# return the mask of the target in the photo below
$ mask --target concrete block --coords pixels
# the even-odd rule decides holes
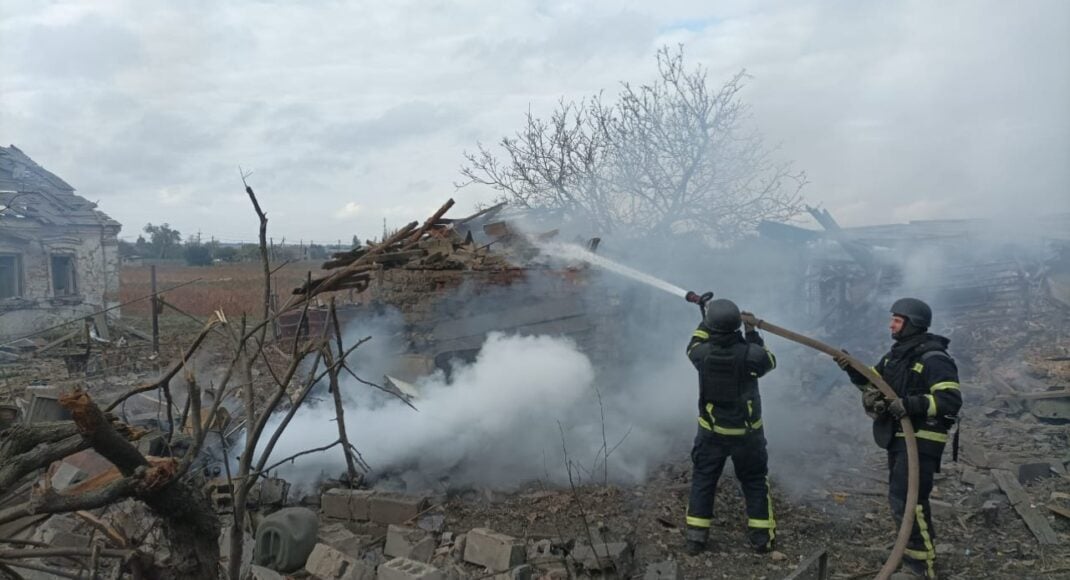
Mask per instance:
[[[385,555],[394,558],[406,558],[422,562],[428,562],[433,554],[436,546],[434,538],[426,531],[420,529],[393,525],[389,525],[384,550]]]
[[[254,505],[269,506],[280,506],[286,503],[287,496],[291,486],[290,483],[280,478],[263,478],[249,492],[248,502]]]
[[[324,543],[344,553],[353,557],[360,557],[363,546],[371,544],[372,536],[360,535],[356,534],[350,530],[342,523],[330,523],[320,527],[318,538],[319,543]]]
[[[403,524],[416,517],[429,506],[427,496],[417,496],[394,493],[375,493],[369,500],[369,515],[371,520],[383,524]]]
[[[374,569],[357,559],[341,552],[325,544],[320,543],[316,545],[308,559],[305,568],[309,573],[323,580],[372,580],[376,577]]]
[[[327,490],[321,497],[321,509],[326,516],[340,519],[366,521],[370,519],[371,499],[378,495],[373,490],[356,490],[340,488]]]
[[[442,571],[428,564],[404,558],[396,558],[388,562],[379,566],[377,580],[445,580],[445,576]]]
[[[576,547],[571,555],[587,570],[604,570],[613,569],[621,576],[626,576],[630,567],[632,558],[632,547],[625,542],[613,542],[611,543],[599,543],[592,546],[581,545]]]
[[[497,533],[485,528],[478,528],[470,531],[466,536],[466,546],[464,552],[464,558],[467,562],[483,566],[493,571],[506,571],[524,563],[526,556],[526,548],[524,544],[513,537]]]
[[[51,479],[51,485],[57,491],[62,491],[73,485],[78,483],[86,479],[88,475],[86,472],[69,463],[61,462],[59,468],[56,470]]]
[[[671,560],[649,564],[644,573],[643,580],[683,580],[683,575],[676,561]]]

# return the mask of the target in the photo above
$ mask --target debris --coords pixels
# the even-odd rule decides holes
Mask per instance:
[[[250,567],[251,580],[283,580],[283,576],[273,570],[260,566],[254,565]]]
[[[513,537],[497,533],[485,528],[478,528],[470,531],[466,536],[466,546],[464,550],[464,561],[482,566],[495,571],[505,571],[523,563],[526,557],[526,549],[523,543]]]
[[[341,521],[319,526],[318,539],[319,543],[326,544],[344,553],[355,557],[359,556],[361,550],[364,545],[370,543],[371,536],[359,535],[354,533],[345,526]]]
[[[991,472],[997,483],[1007,496],[1011,504],[1025,522],[1039,543],[1043,545],[1054,545],[1059,543],[1058,537],[1046,519],[1032,506],[1028,495],[1011,472],[1005,470],[997,469]]]
[[[427,508],[428,500],[426,496],[416,496],[393,493],[377,493],[371,495],[369,501],[369,520],[384,524],[403,524],[417,517]]]
[[[438,569],[428,564],[404,558],[395,558],[379,567],[377,580],[445,580],[445,575]]]
[[[282,572],[292,572],[304,566],[317,542],[318,520],[315,512],[306,508],[292,507],[282,509],[266,517],[256,529],[256,543],[254,551],[254,563]]]
[[[248,498],[249,502],[254,505],[278,507],[286,503],[286,499],[290,488],[290,483],[280,478],[262,478],[250,491]]]
[[[436,546],[436,541],[429,533],[421,529],[405,527],[391,524],[388,528],[384,553],[388,557],[407,558],[422,562],[429,562]]]
[[[1019,465],[1018,470],[1018,481],[1023,485],[1028,485],[1038,480],[1054,476],[1052,469],[1052,465],[1046,462],[1040,463],[1032,463]]]
[[[361,561],[337,550],[325,544],[320,543],[315,545],[305,564],[305,570],[316,577],[325,580],[372,580],[376,578],[374,569]]]
[[[627,576],[630,569],[632,558],[632,548],[627,542],[612,542],[610,543],[597,543],[592,546],[581,545],[576,547],[571,555],[588,571],[613,569],[618,575]]]
[[[1059,506],[1047,505],[1048,509],[1054,513],[1066,519],[1070,520],[1070,509]]]
[[[348,520],[366,521],[370,519],[371,498],[375,495],[375,491],[365,490],[356,490],[341,488],[333,488],[322,494],[321,499],[321,511],[329,517]]]
[[[785,580],[826,580],[828,577],[828,550],[823,548],[812,555],[798,565],[795,569]],[[873,574],[867,574],[864,576],[869,576]]]
[[[676,561],[672,560],[668,560],[663,562],[653,563],[648,565],[644,573],[643,580],[683,580],[683,576]]]
[[[53,474],[50,481],[53,488],[57,491],[62,491],[86,479],[88,475],[86,472],[71,464],[66,462],[60,462],[58,468]]]

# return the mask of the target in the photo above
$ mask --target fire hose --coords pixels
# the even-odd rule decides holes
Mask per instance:
[[[899,420],[905,439],[908,463],[908,485],[905,507],[895,544],[888,558],[876,576],[877,580],[887,580],[898,566],[905,552],[913,528],[919,489],[919,460],[916,437],[913,427],[908,417],[904,416]],[[775,335],[822,352],[834,358],[845,359],[852,368],[861,373],[890,401],[897,398],[896,393],[880,375],[857,359],[841,350],[814,339],[775,325],[749,314],[743,314],[743,322]],[[713,296],[711,292],[701,295],[688,291],[686,298],[689,302],[697,303],[704,314],[706,304]]]

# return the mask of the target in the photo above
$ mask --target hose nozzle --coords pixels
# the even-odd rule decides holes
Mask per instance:
[[[704,307],[707,302],[713,298],[714,294],[713,292],[707,292],[700,295],[697,293],[692,291],[688,291],[685,296],[685,299],[689,302],[697,304],[701,307]]]

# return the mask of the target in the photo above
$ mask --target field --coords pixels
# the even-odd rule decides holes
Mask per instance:
[[[199,267],[182,264],[161,264],[156,267],[157,288],[167,302],[191,314],[203,317],[210,315],[215,309],[222,309],[230,319],[246,313],[255,318],[261,316],[263,299],[263,277],[261,264],[257,262],[241,262]],[[308,271],[319,276],[320,262],[304,261],[286,264],[272,276],[273,292],[283,302],[289,297],[293,289],[303,283]],[[146,266],[124,266],[121,275],[120,301],[126,303],[151,294],[150,267]],[[142,300],[122,307],[123,316],[146,317],[150,314],[149,300]],[[195,282],[170,291],[164,290],[196,280]]]

